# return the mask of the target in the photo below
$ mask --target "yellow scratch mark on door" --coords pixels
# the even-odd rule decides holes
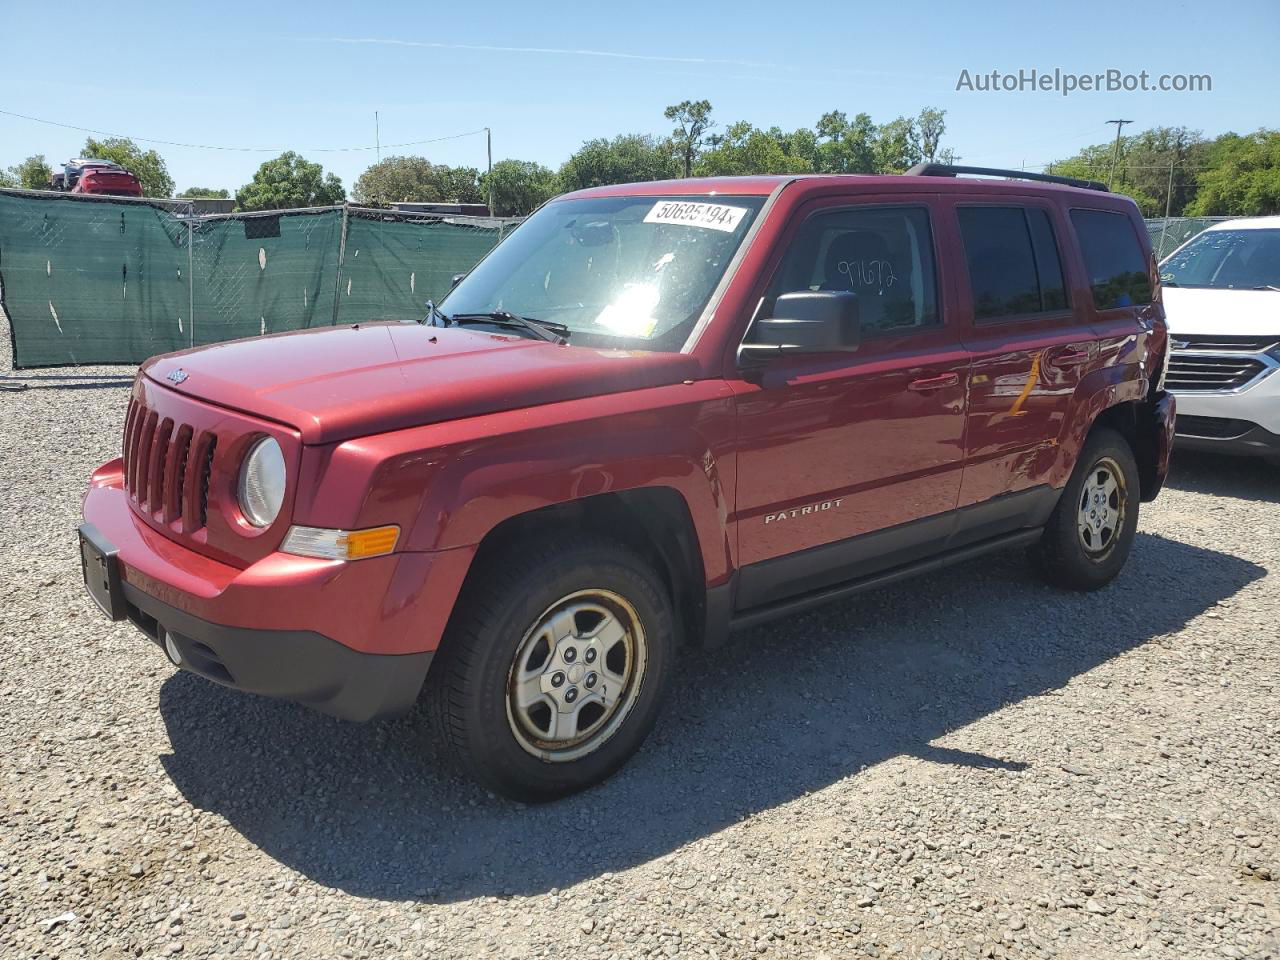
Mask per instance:
[[[1009,417],[1023,415],[1027,412],[1021,408],[1038,380],[1040,360],[1043,350],[1034,354],[1031,368],[1027,382],[1023,389],[1008,412]]]

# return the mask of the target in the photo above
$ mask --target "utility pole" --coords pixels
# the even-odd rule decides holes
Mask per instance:
[[[486,127],[487,167],[488,205],[490,218],[496,216],[493,199],[492,164],[492,152],[491,131],[489,127]]]
[[[1174,170],[1176,157],[1171,157],[1169,170],[1164,221],[1161,232],[1160,245],[1157,259],[1163,259],[1164,247],[1164,241],[1168,231],[1168,221],[1171,211],[1171,204]]]
[[[378,111],[375,111],[375,137],[376,157],[379,162],[380,160],[380,135],[379,116]]]
[[[1123,125],[1134,122],[1132,120],[1122,119],[1105,121],[1110,124],[1116,124],[1116,138],[1113,150],[1113,156],[1108,181],[1108,189],[1112,189],[1116,165],[1117,164],[1121,138],[1121,132]]]

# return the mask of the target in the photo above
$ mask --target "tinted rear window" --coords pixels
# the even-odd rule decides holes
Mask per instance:
[[[1080,243],[1096,307],[1100,309],[1137,305],[1152,302],[1152,290],[1148,264],[1129,218],[1121,214],[1102,211],[1075,209],[1070,214]]]
[[[975,320],[979,322],[996,322],[1002,319],[1060,309],[1067,305],[1059,253],[1048,216],[1042,209],[1015,207],[960,207],[958,213],[970,278]]]

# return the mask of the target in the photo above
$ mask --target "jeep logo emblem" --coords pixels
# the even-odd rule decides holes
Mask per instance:
[[[176,384],[181,384],[188,378],[188,374],[181,368],[177,368],[166,374],[166,379]]]

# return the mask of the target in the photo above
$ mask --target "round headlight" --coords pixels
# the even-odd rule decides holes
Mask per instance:
[[[256,442],[250,449],[242,464],[238,488],[238,499],[242,513],[251,524],[258,527],[267,527],[277,518],[284,501],[286,475],[283,454],[279,444],[273,438],[265,438]]]

